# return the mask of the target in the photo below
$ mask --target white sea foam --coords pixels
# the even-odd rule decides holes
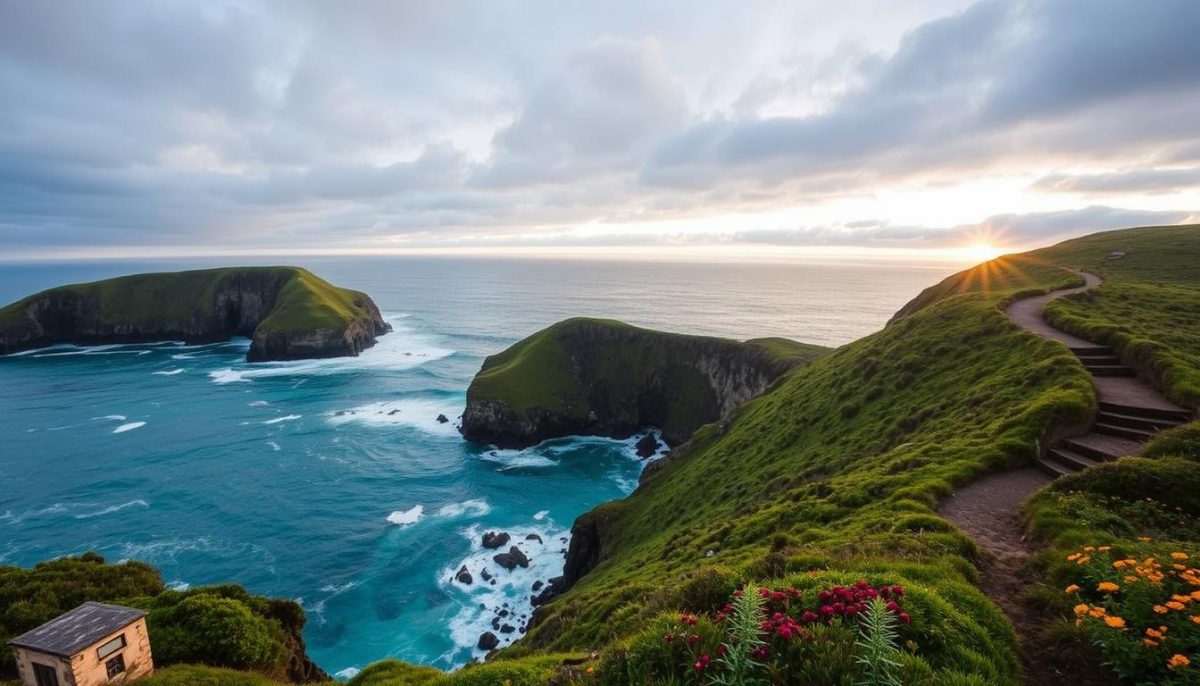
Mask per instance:
[[[403,527],[407,527],[416,523],[423,518],[424,507],[421,505],[417,505],[405,511],[393,511],[387,518],[387,522]]]
[[[549,510],[542,510],[533,515],[533,519],[537,521],[542,521],[549,514]]]
[[[166,583],[167,588],[180,592],[186,591],[190,589],[190,583],[180,580],[174,580]]]
[[[271,405],[268,401],[262,400],[257,400],[249,403],[248,402],[248,406],[253,407],[263,407]]]
[[[246,378],[245,372],[237,371],[230,368],[219,369],[212,371],[208,374],[214,383],[223,384],[241,382],[249,382],[250,378]]]
[[[533,583],[562,575],[563,559],[562,551],[568,544],[562,540],[569,539],[569,530],[558,529],[551,521],[507,526],[471,526],[459,532],[471,541],[472,551],[468,557],[440,570],[437,583],[460,602],[460,609],[449,622],[450,637],[459,649],[469,651],[474,657],[482,657],[485,651],[477,650],[478,637],[486,630],[497,635],[502,646],[510,644],[521,637],[520,627],[526,625],[532,613],[531,595],[537,594],[532,589]],[[507,531],[513,536],[509,546],[517,546],[530,560],[529,568],[515,567],[511,572],[498,565],[492,558],[501,551],[481,548],[481,534],[482,530]],[[493,619],[502,608],[510,613],[499,621],[515,627],[517,631],[505,634],[495,630],[492,625]],[[473,584],[466,585],[453,580],[458,570],[465,565],[473,578]],[[485,569],[492,575],[495,585],[483,580],[481,572]],[[537,534],[542,541],[525,539],[528,534]]]
[[[277,452],[281,450],[280,445],[274,441],[267,441],[267,444],[273,451]]]
[[[118,434],[134,430],[142,427],[146,425],[146,422],[142,421],[132,422],[122,424],[112,431],[113,434]]]
[[[92,420],[103,420],[122,421],[126,421],[126,416],[122,415],[115,414],[111,415],[107,415],[99,417],[93,417]]]
[[[462,414],[466,397],[457,396],[450,398],[422,398],[418,397],[374,402],[344,410],[339,410],[328,414],[328,421],[334,425],[357,423],[373,427],[392,427],[403,426],[415,428],[430,434],[458,438],[458,430],[453,420]],[[443,414],[449,421],[442,423],[436,419]]]
[[[265,425],[271,425],[294,420],[299,419],[303,416],[296,413],[260,422]]]
[[[185,372],[184,368],[175,368],[175,369],[159,371],[151,372],[152,375],[172,376]]]
[[[333,676],[338,679],[349,680],[353,678],[359,674],[360,669],[352,666],[341,670],[335,673]]]
[[[473,499],[458,503],[454,503],[446,505],[440,508],[438,512],[438,516],[446,518],[454,518],[461,517],[465,515],[471,517],[480,517],[485,516],[490,513],[492,509],[490,505],[486,500],[480,499]]]
[[[87,519],[118,512],[130,507],[135,507],[149,508],[149,503],[141,498],[136,500],[130,501],[117,505],[108,506],[98,511],[78,514],[73,516],[77,519]]]
[[[416,333],[402,323],[403,317],[390,315],[386,318],[393,326],[393,331],[379,338],[375,345],[363,351],[359,356],[259,363],[241,368],[226,368],[212,371],[209,375],[215,383],[227,383],[275,377],[318,376],[377,370],[393,371],[407,369],[451,355],[454,351],[437,346],[431,337]]]

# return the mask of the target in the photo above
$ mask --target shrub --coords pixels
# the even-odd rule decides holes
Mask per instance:
[[[268,619],[256,615],[241,600],[206,594],[194,594],[169,607],[151,609],[148,624],[156,661],[166,664],[181,663],[199,663],[222,667],[263,669],[277,665],[284,652],[280,628]]]

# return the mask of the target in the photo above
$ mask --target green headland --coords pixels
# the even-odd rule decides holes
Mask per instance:
[[[376,337],[390,330],[372,300],[365,293],[337,287],[299,267],[238,267],[166,273],[141,274],[55,288],[32,295],[0,309],[0,354],[8,354],[58,343],[91,344],[148,342],[178,340],[193,343],[217,342],[239,335],[253,339],[247,358],[252,361],[331,357],[356,355],[374,343]]]

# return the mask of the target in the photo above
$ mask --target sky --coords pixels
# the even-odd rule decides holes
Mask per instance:
[[[232,2],[0,0],[0,242],[10,259],[379,252],[775,255],[956,252],[980,256],[1124,226],[1200,222],[1200,4],[1195,0],[929,0],[569,2],[241,1]]]

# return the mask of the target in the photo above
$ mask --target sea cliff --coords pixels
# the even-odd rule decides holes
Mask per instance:
[[[189,343],[210,343],[241,335],[252,339],[247,358],[251,362],[275,360],[354,356],[375,343],[376,337],[391,330],[368,295],[335,286],[298,267],[246,267],[132,275],[96,282],[58,287],[32,295],[0,309],[0,355],[62,343],[86,345],[177,340]]]
[[[486,359],[470,386],[461,430],[466,439],[510,447],[525,447],[549,438],[571,435],[595,435],[624,437],[644,426],[660,427],[664,439],[673,444],[685,441],[699,426],[721,419],[739,405],[763,392],[787,370],[827,352],[825,348],[778,339],[759,339],[743,343],[725,339],[657,332],[610,320],[576,318],[557,323]]]

